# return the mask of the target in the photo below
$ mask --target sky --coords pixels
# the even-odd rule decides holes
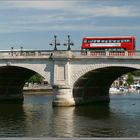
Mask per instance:
[[[140,51],[140,0],[33,0],[35,1],[29,0],[15,0],[17,1],[9,0],[1,0],[0,3],[0,49],[5,50],[9,49],[9,51],[12,46],[15,49],[20,49],[21,45],[25,49],[49,50],[55,48],[48,44],[53,43],[54,39],[54,35],[57,35],[57,41],[61,44],[58,48],[58,50],[64,50],[68,48],[62,44],[67,43],[67,36],[70,34],[71,40],[75,45],[70,48],[75,49],[81,49],[82,38],[88,36],[88,37],[92,36],[127,36],[134,35],[136,39],[136,49]]]

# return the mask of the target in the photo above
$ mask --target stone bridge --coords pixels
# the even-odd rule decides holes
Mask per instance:
[[[124,54],[118,53],[113,55],[109,52],[92,53],[90,52],[82,53],[79,51],[25,51],[21,52],[17,51],[11,53],[9,50],[4,52],[0,52],[0,101],[11,100],[23,100],[23,87],[26,81],[33,75],[37,73],[44,77],[47,82],[53,87],[53,106],[71,106],[81,104],[96,102],[102,101],[103,102],[109,102],[109,89],[113,81],[117,78],[124,74],[140,69],[140,56],[138,51],[130,54],[130,52],[125,52]]]

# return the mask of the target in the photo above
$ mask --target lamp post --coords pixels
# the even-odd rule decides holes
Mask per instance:
[[[22,55],[22,51],[23,47],[21,45],[20,50],[20,55]]]
[[[13,56],[13,51],[14,47],[11,47],[11,56]]]
[[[68,35],[68,49],[66,50],[71,50],[71,48],[70,45],[71,47],[70,40],[70,35]]]
[[[59,42],[58,44],[57,37],[58,36],[54,35],[54,42],[49,44],[49,45],[54,46],[54,50],[56,51],[57,50],[57,46],[61,45],[60,44]]]
[[[57,36],[55,34],[54,37],[54,50],[57,50],[57,44],[56,40]]]
[[[64,44],[64,46],[68,46],[67,50],[71,50],[71,46],[73,46],[75,44],[71,41],[70,36],[69,34],[68,37],[67,35],[68,39],[67,43]]]

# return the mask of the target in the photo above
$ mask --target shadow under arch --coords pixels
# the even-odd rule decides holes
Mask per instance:
[[[23,87],[25,83],[29,78],[35,74],[36,74],[36,72],[32,70],[25,68],[17,66],[1,66],[0,69],[0,102],[5,101],[23,101]]]
[[[134,71],[138,70],[138,69],[130,67],[118,66],[108,66],[110,67],[106,67],[93,70],[88,72],[83,75],[74,83],[73,90],[73,96],[76,103],[77,104],[91,103],[103,101],[105,102],[109,102],[110,101],[109,94],[109,89],[114,80],[123,75],[124,74]]]

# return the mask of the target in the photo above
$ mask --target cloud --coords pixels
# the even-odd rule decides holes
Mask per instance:
[[[86,23],[84,24],[53,24],[53,25],[51,24],[47,26],[44,24],[22,24],[24,25],[18,24],[14,24],[16,25],[10,24],[12,25],[8,27],[8,23],[7,25],[5,24],[0,24],[0,33],[18,32],[24,32],[45,31],[53,32],[60,31],[65,32],[65,31],[69,32],[70,31],[74,31],[83,32],[83,31],[88,33],[89,32],[96,32],[94,31],[101,32],[101,31],[106,32],[104,31],[109,32],[116,31],[116,32],[120,31],[124,32],[122,31],[127,31],[131,32],[132,31],[136,31],[140,30],[140,25],[133,26],[129,25],[131,26],[126,25],[120,26],[113,25],[115,26],[104,25],[100,26],[95,24],[93,25]]]
[[[140,11],[139,7],[135,6],[102,6],[104,5],[99,6],[95,7],[97,6],[85,6],[81,5],[76,9],[75,10],[76,12],[82,15],[85,15],[95,17],[104,17],[102,16],[109,17],[135,17],[140,16]],[[78,9],[82,9],[83,10],[78,10]]]
[[[102,5],[97,4],[96,0],[93,4],[90,0],[90,3],[86,2],[68,1],[58,1],[54,0],[56,1],[10,1],[0,2],[0,8],[1,12],[0,19],[0,32],[15,32],[36,31],[58,31],[62,30],[62,31],[66,30],[73,31],[90,31],[91,29],[98,30],[108,30],[108,31],[112,30],[129,29],[133,30],[140,29],[138,25],[136,26],[131,27],[131,25],[125,25],[127,26],[121,25],[121,23],[118,27],[115,22],[112,26],[102,24],[98,25],[99,20],[103,22],[104,21],[103,19],[108,17],[113,18],[129,18],[136,17],[140,16],[140,11],[138,5],[114,5],[110,5],[106,3],[105,5],[101,4]],[[24,13],[21,11],[24,10]]]
[[[71,1],[59,0],[60,1],[54,0],[50,1],[12,1],[0,2],[1,4],[0,8],[24,8],[31,9],[48,10],[63,10],[67,12],[71,12],[76,14],[87,15],[97,16],[100,17],[98,16],[117,17],[127,17],[136,16],[140,16],[140,10],[138,5],[115,5],[115,3],[111,5],[106,1],[105,5],[101,4],[99,6],[99,2],[97,1],[92,1],[94,2],[88,1],[83,1],[79,2],[75,1]],[[101,2],[102,4],[102,1]],[[122,1],[121,2],[122,4]]]
[[[66,10],[67,6],[68,8],[71,2],[61,1],[6,1],[4,2],[0,2],[1,3],[1,7],[4,8],[25,8],[40,9],[58,9],[65,8]]]

